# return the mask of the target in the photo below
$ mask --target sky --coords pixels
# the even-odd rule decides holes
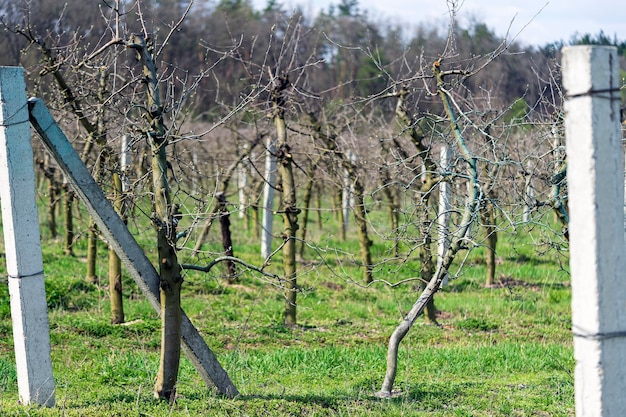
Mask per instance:
[[[598,34],[601,30],[612,39],[615,34],[619,40],[626,40],[626,8],[624,0],[454,0],[461,7],[457,18],[462,24],[471,18],[484,23],[499,36],[504,37],[509,31],[509,38],[516,36],[516,40],[525,45],[542,46],[558,40],[569,41],[574,34]],[[368,16],[376,20],[404,22],[409,28],[411,24],[424,23],[442,24],[446,28],[449,21],[448,5],[453,1],[441,0],[359,0],[359,9],[368,11]],[[315,14],[321,9],[328,10],[329,4],[338,4],[341,0],[279,0],[287,9],[300,5],[306,13],[311,11]],[[261,8],[267,4],[267,0],[252,0],[256,7]]]

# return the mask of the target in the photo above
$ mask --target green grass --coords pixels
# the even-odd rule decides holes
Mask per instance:
[[[107,286],[85,283],[84,240],[77,241],[75,258],[63,256],[59,243],[44,239],[43,245],[57,407],[49,410],[19,405],[6,284],[0,285],[0,416],[494,416],[573,416],[573,357],[571,337],[570,292],[567,259],[555,251],[542,251],[540,231],[532,230],[501,236],[499,249],[498,286],[484,288],[483,247],[470,251],[458,273],[454,269],[451,284],[435,296],[442,327],[437,327],[420,318],[401,345],[395,398],[383,401],[373,396],[383,382],[387,339],[419,294],[414,280],[394,288],[379,282],[367,288],[359,285],[361,274],[355,261],[358,248],[354,241],[338,242],[332,220],[321,231],[313,222],[309,229],[318,249],[306,251],[307,263],[300,265],[298,318],[300,326],[288,329],[280,323],[285,300],[275,282],[245,271],[236,285],[225,285],[219,268],[208,274],[188,272],[185,277],[183,306],[243,395],[225,400],[205,385],[185,357],[182,361],[178,387],[178,397],[172,405],[152,399],[152,387],[158,366],[160,321],[128,276],[124,283],[127,326],[110,326]],[[419,262],[412,258],[402,265],[390,262],[377,266],[376,277],[392,283],[417,276]],[[260,265],[258,240],[242,231],[235,238],[235,254],[249,262]],[[374,253],[377,261],[387,256],[390,243],[375,239]],[[100,244],[101,276],[106,276],[106,249]],[[280,253],[267,270],[280,273]],[[180,253],[185,262],[197,260],[186,251]],[[241,229],[241,220],[232,217],[233,227]],[[206,245],[209,251],[219,252],[219,245]]]

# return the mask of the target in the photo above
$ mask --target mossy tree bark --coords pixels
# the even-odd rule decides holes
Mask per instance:
[[[222,246],[224,250],[224,255],[230,257],[234,257],[234,253],[230,227],[230,214],[227,207],[227,203],[225,195],[223,192],[219,192],[216,196],[220,208],[219,213],[219,218],[222,242]],[[226,273],[226,278],[229,283],[234,283],[237,278],[237,273],[235,264],[232,260],[228,259],[225,262],[227,274]]]
[[[66,182],[63,186],[65,193],[63,201],[63,214],[65,226],[64,237],[64,251],[65,255],[70,256],[74,256],[73,246],[74,240],[73,206],[74,199],[74,195],[69,186]]]
[[[86,281],[90,283],[97,284],[99,283],[99,279],[97,275],[96,267],[97,253],[97,247],[98,233],[96,224],[91,220],[89,225],[88,238],[87,256],[86,269]]]
[[[298,215],[300,211],[296,206],[296,193],[295,180],[293,172],[293,159],[287,139],[287,130],[285,120],[285,106],[284,90],[290,86],[287,74],[276,74],[273,78],[273,87],[271,92],[273,107],[273,118],[277,135],[277,158],[279,173],[282,180],[281,188],[282,194],[280,210],[283,220],[283,228],[282,237],[284,242],[283,249],[283,267],[286,303],[285,301],[284,323],[289,326],[294,326],[297,322],[297,289],[296,244],[296,233],[298,229]]]
[[[176,249],[176,225],[167,174],[167,163],[166,149],[168,142],[163,117],[163,108],[161,104],[156,66],[153,58],[151,45],[147,44],[143,36],[133,34],[129,39],[127,46],[135,50],[137,59],[141,63],[146,89],[146,117],[150,127],[145,133],[152,152],[151,165],[152,170],[153,204],[154,211],[152,221],[156,230],[160,281],[161,323],[161,351],[159,368],[154,389],[155,397],[172,401],[174,397],[180,361],[181,343],[181,295],[182,277]]]

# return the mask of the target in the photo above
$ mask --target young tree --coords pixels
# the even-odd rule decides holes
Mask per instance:
[[[457,143],[457,149],[466,167],[466,177],[468,181],[468,192],[462,217],[453,236],[451,244],[447,251],[441,264],[434,272],[430,280],[425,287],[422,293],[390,337],[388,346],[386,375],[381,389],[376,395],[380,397],[391,397],[397,370],[397,358],[399,345],[410,329],[417,318],[439,289],[446,274],[458,252],[464,248],[468,233],[477,216],[483,196],[478,180],[477,159],[471,152],[460,128],[458,119],[453,106],[453,102],[444,80],[445,76],[454,74],[454,71],[442,71],[440,59],[433,64],[433,75],[436,81],[437,92],[441,99],[454,137]]]

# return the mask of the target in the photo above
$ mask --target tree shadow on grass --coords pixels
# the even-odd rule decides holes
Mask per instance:
[[[321,393],[287,394],[262,393],[241,395],[233,399],[225,398],[214,391],[201,389],[188,392],[181,390],[175,404],[165,405],[173,409],[190,407],[196,408],[187,402],[203,403],[206,410],[219,409],[227,404],[229,409],[235,410],[242,415],[271,416],[314,415],[324,415],[328,416],[343,415],[346,411],[377,415],[404,415],[408,407],[415,412],[423,412],[432,410],[453,409],[459,406],[464,396],[472,395],[481,388],[479,382],[422,382],[406,384],[398,384],[399,389],[393,398],[383,399],[376,397],[372,384],[354,386],[350,391],[344,390]],[[69,408],[79,408],[107,404],[145,404],[145,402],[155,405],[158,401],[152,399],[148,389],[139,393],[131,391],[114,393],[80,405],[75,405]]]
[[[376,396],[374,390],[370,389],[359,390],[353,394],[343,391],[339,391],[335,394],[304,394],[300,395],[288,394],[250,394],[237,397],[234,401],[243,401],[286,402],[335,410],[351,405],[357,404],[361,407],[368,408],[377,408],[397,405],[404,406],[408,403],[419,403],[420,407],[435,408],[441,407],[463,396],[466,390],[476,390],[480,384],[473,382],[450,382],[446,383],[418,383],[406,385],[400,385],[394,396],[382,399]]]

